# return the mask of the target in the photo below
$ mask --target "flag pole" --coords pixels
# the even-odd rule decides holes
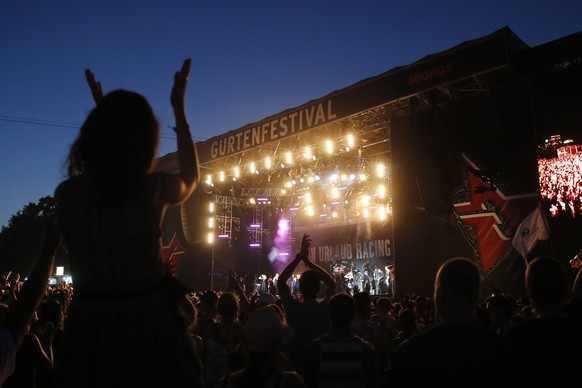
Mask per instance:
[[[552,242],[552,236],[548,221],[546,216],[546,212],[545,210],[542,206],[542,201],[538,201],[538,206],[539,210],[541,213],[545,228],[547,232],[548,236],[547,242],[548,246],[547,250],[549,253],[549,255],[555,258],[556,257],[556,253],[554,248],[554,244]]]

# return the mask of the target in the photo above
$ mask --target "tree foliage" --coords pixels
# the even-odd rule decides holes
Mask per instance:
[[[11,270],[14,274],[19,273],[24,278],[32,271],[44,242],[44,236],[46,227],[54,214],[56,209],[56,203],[53,197],[46,196],[39,199],[38,203],[30,203],[10,218],[7,226],[3,226],[0,232],[0,273],[6,273]]]

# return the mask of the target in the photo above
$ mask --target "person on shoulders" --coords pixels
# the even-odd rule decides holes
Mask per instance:
[[[175,121],[178,169],[172,172],[155,171],[155,162],[160,140],[160,124],[153,109],[145,97],[133,91],[118,89],[105,94],[91,70],[87,69],[85,75],[96,104],[87,117],[70,149],[67,161],[68,178],[61,182],[55,190],[59,224],[68,253],[70,270],[75,283],[75,292],[68,309],[59,353],[55,361],[53,384],[60,387],[98,387],[118,385],[122,382],[126,386],[151,386],[196,387],[202,384],[201,372],[196,365],[196,352],[181,319],[161,253],[161,229],[168,207],[185,203],[200,183],[200,168],[196,146],[193,140],[185,110],[185,94],[191,67],[191,59],[186,59],[179,70],[174,73],[170,99]]]

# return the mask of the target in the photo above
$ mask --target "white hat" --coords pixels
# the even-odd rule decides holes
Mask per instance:
[[[264,306],[253,310],[248,316],[239,333],[240,344],[252,352],[269,352],[279,350],[291,341],[294,333],[292,328],[286,324],[282,322],[281,318],[272,306]]]

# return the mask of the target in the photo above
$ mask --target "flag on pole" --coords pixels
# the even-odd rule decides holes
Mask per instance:
[[[519,225],[512,241],[512,245],[520,254],[525,260],[528,254],[532,251],[538,241],[543,240],[547,240],[549,237],[549,232],[543,211],[540,206],[537,206]]]

